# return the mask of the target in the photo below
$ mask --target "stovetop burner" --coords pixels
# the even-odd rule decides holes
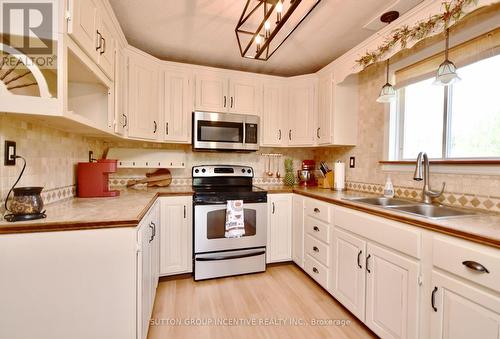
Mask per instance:
[[[267,191],[252,185],[253,175],[253,168],[246,166],[214,165],[208,166],[195,166],[192,170],[194,195],[193,200],[195,204],[220,204],[225,203],[229,200],[242,200],[246,203],[267,202]]]

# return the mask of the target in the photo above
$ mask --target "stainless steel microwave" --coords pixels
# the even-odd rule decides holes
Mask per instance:
[[[233,114],[229,113],[201,112],[197,111],[193,112],[192,127],[192,140],[193,150],[215,150],[238,151],[255,151],[259,149],[259,117],[254,115]]]

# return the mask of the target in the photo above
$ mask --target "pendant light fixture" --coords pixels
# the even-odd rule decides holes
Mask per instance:
[[[386,66],[386,83],[382,88],[380,93],[379,96],[376,101],[380,103],[389,103],[396,99],[396,92],[393,86],[390,84],[389,79],[389,59],[387,59]]]
[[[388,58],[386,62],[386,84],[382,88],[379,96],[376,101],[380,103],[389,103],[396,99],[396,92],[394,88],[389,81],[389,65],[390,59]],[[390,11],[383,14],[380,19],[383,22],[389,24],[395,20],[399,17],[399,12],[395,11]]]
[[[449,28],[446,28],[445,33],[445,59],[443,63],[439,66],[434,83],[436,85],[446,86],[461,80],[456,71],[456,67],[453,62],[448,59],[449,53]]]
[[[317,6],[322,0],[247,0],[245,6],[235,29],[239,50],[242,57],[252,59],[265,61],[269,59]]]

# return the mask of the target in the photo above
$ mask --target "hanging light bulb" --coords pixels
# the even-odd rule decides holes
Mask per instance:
[[[396,92],[394,88],[389,82],[389,59],[387,59],[386,72],[386,83],[382,88],[380,93],[379,96],[376,101],[380,103],[389,103],[393,101],[396,97]]]
[[[270,34],[270,29],[271,25],[269,21],[270,20],[266,20],[264,25],[265,33],[265,37],[266,39],[269,38]]]
[[[439,67],[436,76],[436,80],[432,83],[436,85],[446,86],[461,80],[457,73],[456,68],[453,62],[448,59],[449,51],[449,30],[450,29],[446,28],[445,33],[445,59],[443,63]]]
[[[283,8],[283,4],[281,0],[279,0],[276,5],[277,20],[276,24],[277,24],[281,21],[282,17]]]
[[[259,33],[255,38],[256,47],[257,49],[257,53],[259,52],[262,40],[262,38]]]

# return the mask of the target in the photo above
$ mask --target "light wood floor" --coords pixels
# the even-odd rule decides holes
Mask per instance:
[[[183,338],[307,338],[375,338],[374,334],[345,309],[332,297],[297,267],[291,264],[270,267],[263,273],[195,282],[190,278],[174,280],[161,281],[158,287],[148,339]],[[347,325],[315,325],[311,324],[315,319],[349,321]],[[219,324],[208,324],[219,320]],[[307,325],[300,324],[308,321]],[[286,322],[280,324],[281,319]]]

